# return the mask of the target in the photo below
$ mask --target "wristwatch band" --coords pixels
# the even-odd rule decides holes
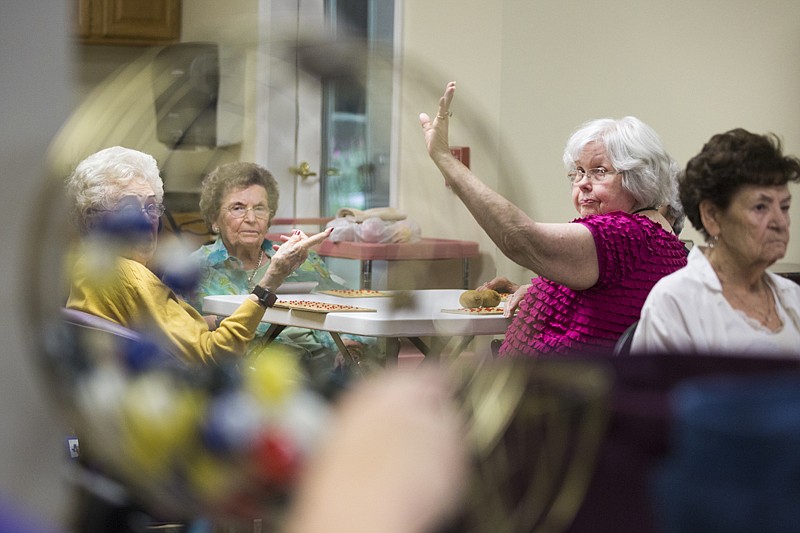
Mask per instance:
[[[252,294],[256,295],[260,304],[267,308],[273,307],[278,298],[272,291],[266,288],[256,285],[253,290]]]

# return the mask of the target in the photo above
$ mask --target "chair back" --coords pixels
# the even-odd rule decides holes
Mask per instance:
[[[633,338],[638,322],[637,320],[627,328],[622,334],[617,341],[611,354],[615,356],[624,355],[629,355]]]
[[[121,337],[132,340],[142,340],[142,336],[138,333],[126,327],[101,317],[77,310],[68,308],[61,308],[61,314],[62,320],[66,323],[94,330],[106,332]]]
[[[162,368],[186,368],[186,363],[158,346],[148,335],[131,329],[104,318],[75,309],[61,308],[61,322],[71,329],[74,352],[75,360],[85,360],[92,353],[96,356],[114,359],[131,369],[141,370],[156,366]],[[86,350],[86,346],[92,346],[92,350]]]

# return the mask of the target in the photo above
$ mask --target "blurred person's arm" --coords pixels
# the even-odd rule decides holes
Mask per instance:
[[[446,379],[434,370],[407,372],[390,372],[361,383],[343,398],[327,439],[304,473],[287,524],[286,533],[343,532],[420,533],[432,531],[455,513],[460,503],[466,480],[466,448],[462,422],[457,412]]]

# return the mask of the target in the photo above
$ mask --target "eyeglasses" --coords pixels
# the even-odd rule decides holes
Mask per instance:
[[[595,183],[603,182],[607,176],[619,174],[617,171],[609,171],[602,167],[599,167],[586,170],[581,169],[577,169],[567,174],[571,184],[576,185],[582,181],[584,177],[588,176],[590,182]]]
[[[141,212],[154,221],[159,219],[165,213],[165,206],[162,204],[158,204],[154,203],[143,206],[139,205],[138,202],[127,202],[122,205],[118,205],[114,210],[109,210],[121,215],[126,216],[135,215]]]
[[[248,211],[252,211],[254,216],[258,219],[265,220],[269,218],[269,210],[266,206],[258,205],[251,207],[246,207],[240,204],[236,204],[227,208],[226,209],[231,217],[238,219],[245,217]]]

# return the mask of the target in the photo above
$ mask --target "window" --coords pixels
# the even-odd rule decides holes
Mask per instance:
[[[390,197],[392,82],[393,71],[391,62],[394,26],[394,0],[326,0],[326,15],[334,33],[338,38],[347,34],[364,43],[367,53],[352,55],[358,67],[340,75],[328,77],[323,80],[323,110],[322,167],[325,171],[321,181],[321,211],[323,216],[333,216],[340,207],[363,209],[390,205]]]

